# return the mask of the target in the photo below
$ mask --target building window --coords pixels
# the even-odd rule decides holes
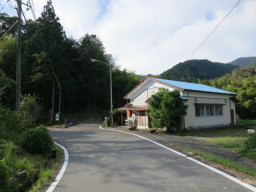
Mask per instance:
[[[196,116],[205,116],[205,106],[202,104],[196,104],[195,108],[196,110]]]
[[[195,112],[196,116],[200,117],[201,116],[222,116],[223,114],[223,109],[222,105],[218,104],[195,104]]]
[[[214,105],[206,105],[206,116],[214,116]]]
[[[222,116],[223,114],[223,110],[222,105],[215,105],[215,116]]]

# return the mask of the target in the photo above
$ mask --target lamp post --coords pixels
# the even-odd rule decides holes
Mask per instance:
[[[112,71],[111,64],[109,64],[110,77],[110,83],[109,81],[110,85],[110,119],[111,127],[113,127],[113,112],[112,97]],[[104,62],[100,60],[94,59],[90,59],[92,63],[93,62],[100,62],[108,65],[108,63]]]

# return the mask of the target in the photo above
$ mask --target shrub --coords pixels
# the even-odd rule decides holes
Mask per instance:
[[[151,100],[149,101],[149,105],[150,111],[149,115],[152,121],[152,126],[157,128],[161,128],[166,127],[168,132],[174,131],[180,129],[182,126],[182,120],[184,115],[185,117],[187,107],[184,103],[184,101],[180,98],[180,94],[179,91],[175,90],[170,92],[166,89],[161,88],[158,93],[152,96]]]
[[[9,190],[9,183],[8,174],[8,170],[3,160],[0,160],[0,192],[8,192]]]
[[[20,107],[21,111],[25,111],[26,112],[30,115],[37,121],[39,117],[41,112],[41,108],[38,103],[38,98],[29,94],[28,94],[24,96],[23,95]]]
[[[20,143],[21,147],[27,152],[33,154],[41,154],[47,157],[51,154],[53,147],[53,141],[48,131],[45,127],[41,126],[40,127],[33,129],[26,130],[21,136]]]
[[[22,132],[27,129],[32,128],[36,126],[35,122],[32,116],[30,116],[27,112],[21,111],[20,112],[16,111],[15,112],[4,108],[0,106],[0,138],[9,139],[15,139]]]
[[[245,152],[251,152],[256,153],[256,134],[254,133],[255,134],[250,134],[247,140],[244,142],[242,151]]]

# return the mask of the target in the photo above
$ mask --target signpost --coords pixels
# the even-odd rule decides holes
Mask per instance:
[[[59,117],[60,117],[59,113],[56,113],[56,119],[54,120],[59,121]]]

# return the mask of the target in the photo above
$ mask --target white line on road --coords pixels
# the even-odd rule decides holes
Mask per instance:
[[[64,152],[64,161],[61,169],[56,177],[54,182],[50,185],[46,192],[53,192],[56,187],[58,184],[60,180],[64,174],[68,164],[69,159],[69,155],[67,149],[63,146],[59,144],[56,141],[55,144],[62,148]]]
[[[106,128],[108,129],[102,128],[100,125],[100,129],[105,130],[113,131],[123,133],[128,134],[141,138],[157,145],[172,152],[185,158],[191,161],[192,161],[197,164],[208,169],[221,175],[237,183],[250,190],[254,192],[256,192],[256,188],[253,186],[243,182],[240,180],[226,173],[208,165],[197,160],[184,154],[177,151],[171,148],[159,143],[155,141],[139,135],[132,133],[131,133],[124,131],[114,129]]]

